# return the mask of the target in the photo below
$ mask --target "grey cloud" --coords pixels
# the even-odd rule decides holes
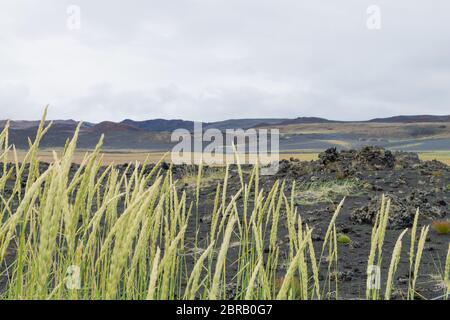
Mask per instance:
[[[144,119],[157,117],[178,118],[208,121],[244,117],[280,117],[319,116],[337,119],[363,119],[401,114],[433,113],[440,114],[448,113],[450,69],[450,30],[448,26],[449,2],[444,0],[419,0],[375,1],[382,11],[382,30],[371,31],[366,28],[366,9],[373,1],[349,0],[341,1],[245,0],[137,0],[132,2],[99,0],[57,1],[5,0],[0,16],[0,118],[38,118],[45,103],[51,103],[50,117],[83,119],[88,121],[117,120],[125,118]],[[81,7],[82,30],[70,32],[65,26],[66,9],[70,3]]]

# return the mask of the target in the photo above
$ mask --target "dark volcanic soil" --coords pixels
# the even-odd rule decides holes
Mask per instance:
[[[280,162],[280,171],[274,176],[264,176],[260,178],[261,186],[267,192],[276,180],[286,180],[286,194],[290,195],[292,184],[295,180],[297,195],[297,209],[304,222],[314,228],[313,237],[316,253],[320,253],[324,235],[336,206],[343,198],[343,193],[328,193],[327,197],[303,201],[311,185],[319,186],[331,183],[341,184],[349,180],[352,185],[336,223],[339,233],[348,235],[352,242],[348,245],[340,245],[338,250],[339,260],[339,270],[333,277],[339,280],[339,298],[364,298],[365,294],[367,261],[370,249],[370,242],[373,220],[380,206],[380,199],[383,194],[390,198],[392,203],[388,228],[384,245],[382,271],[383,293],[393,247],[401,231],[411,226],[416,209],[420,210],[419,226],[431,224],[435,220],[449,219],[450,207],[450,167],[437,161],[421,162],[416,154],[408,153],[394,153],[377,147],[367,147],[357,151],[353,150],[339,152],[334,149],[330,149],[320,154],[318,161],[302,162],[295,159]],[[441,276],[443,271],[450,235],[440,235],[430,229],[423,256],[417,287],[418,294],[426,298],[435,298],[443,294]],[[199,212],[200,230],[198,237],[201,246],[209,236],[210,218],[217,181],[211,180],[208,185],[201,188]],[[404,237],[402,254],[396,275],[394,298],[404,298],[409,270],[409,233]],[[280,258],[280,276],[285,272],[283,262],[288,251],[287,230],[283,215],[279,228]],[[228,190],[229,195],[236,193],[240,187],[240,181],[236,168],[231,168]],[[231,248],[228,255],[230,280],[236,268],[236,264],[232,264],[238,253],[236,248]],[[186,166],[173,166],[174,177],[180,178],[187,172],[192,172],[193,168]],[[189,200],[195,199],[195,186],[185,185],[179,188],[187,190]],[[195,227],[192,219],[192,225],[188,229],[186,239],[195,238]],[[326,263],[321,266],[321,279],[325,279],[328,273]],[[205,168],[205,175],[217,169]],[[163,164],[164,170],[169,170],[169,165]],[[233,295],[233,289],[230,285],[230,299]],[[46,169],[47,164],[42,164],[42,170]],[[125,170],[125,164],[118,169]],[[77,168],[74,164],[72,172]]]
[[[344,179],[357,179],[360,189],[346,197],[343,209],[337,220],[338,231],[347,235],[353,240],[350,246],[341,245],[339,253],[340,269],[338,279],[340,276],[339,291],[340,297],[353,298],[364,296],[368,253],[370,249],[370,239],[374,218],[380,206],[381,198],[383,194],[390,198],[392,202],[388,227],[383,252],[382,281],[386,280],[392,249],[402,229],[411,227],[416,209],[420,210],[419,226],[430,224],[435,220],[448,219],[450,211],[450,167],[438,161],[423,162],[413,153],[394,153],[380,148],[366,147],[359,151],[346,151],[338,152],[334,149],[330,149],[321,154],[319,160],[307,164],[294,161],[284,162],[279,176],[295,180],[301,184],[313,180],[326,181]],[[450,235],[439,235],[430,229],[423,256],[417,288],[418,292],[426,298],[438,297],[442,292],[442,282],[439,278],[444,267]],[[322,245],[320,235],[324,234],[335,206],[342,198],[336,196],[330,209],[330,203],[320,203],[308,206],[299,206],[299,211],[306,221],[314,226],[317,234],[317,244]],[[407,285],[409,270],[408,252],[409,248],[409,233],[404,239],[401,259],[396,275],[397,298],[401,298]]]
[[[268,191],[277,179],[286,179],[286,194],[289,195],[294,181],[298,190],[297,210],[305,223],[314,228],[313,237],[317,254],[322,247],[324,235],[337,205],[344,197],[340,194],[332,194],[325,199],[306,204],[302,202],[303,186],[350,181],[356,182],[356,190],[351,190],[345,200],[344,205],[336,223],[339,233],[348,235],[351,240],[351,245],[340,245],[338,250],[339,260],[339,270],[337,274],[339,285],[339,298],[364,298],[365,294],[367,262],[370,249],[370,241],[374,217],[379,209],[382,195],[386,195],[392,201],[388,228],[383,249],[382,282],[383,293],[393,247],[401,231],[411,226],[417,207],[420,211],[419,227],[430,224],[435,220],[449,219],[450,209],[450,167],[440,162],[435,161],[421,162],[416,154],[399,152],[395,153],[376,147],[367,147],[357,151],[355,150],[338,152],[334,148],[321,153],[318,161],[304,162],[293,159],[289,161],[281,161],[278,175],[261,177],[262,188]],[[442,275],[450,239],[450,235],[439,235],[430,229],[423,255],[419,278],[416,287],[418,294],[430,299],[442,295]],[[409,233],[404,237],[402,254],[396,275],[394,298],[403,298],[406,292],[409,269]],[[287,230],[285,223],[280,223],[280,257],[285,256],[288,251]],[[209,217],[213,203],[203,202],[199,212],[203,215],[204,232],[209,230]],[[230,195],[238,191],[240,184],[237,172],[235,169],[229,181]],[[209,187],[202,188],[201,197],[213,199],[217,182],[213,182]],[[328,272],[324,262],[320,277],[325,278]],[[280,274],[285,271],[281,265]]]

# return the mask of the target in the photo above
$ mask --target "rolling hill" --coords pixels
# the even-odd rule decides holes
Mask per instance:
[[[412,115],[373,119],[365,121],[337,121],[314,117],[300,117],[292,119],[277,118],[265,119],[233,119],[222,121],[201,123],[204,130],[214,128],[224,131],[228,129],[275,128],[280,130],[280,149],[285,150],[320,150],[334,146],[342,149],[355,148],[365,145],[377,145],[392,149],[397,149],[418,151],[429,150],[450,150],[450,116]],[[89,149],[94,148],[103,133],[105,137],[104,145],[105,149],[125,150],[136,149],[145,150],[169,150],[173,144],[170,140],[171,132],[177,129],[185,129],[192,132],[194,125],[193,121],[175,119],[177,120],[156,119],[141,121],[127,119],[120,122],[106,121],[98,123],[83,123],[80,132],[78,147]],[[77,120],[56,120],[44,138],[41,145],[44,148],[61,148],[72,135],[77,125]],[[39,121],[19,121],[10,121],[10,134],[9,141],[19,149],[27,149],[29,137],[34,137]],[[0,129],[6,125],[6,119],[0,122]]]

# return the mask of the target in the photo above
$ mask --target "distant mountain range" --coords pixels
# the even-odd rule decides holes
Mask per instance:
[[[351,147],[359,144],[355,142],[381,144],[387,142],[392,142],[407,141],[408,146],[430,140],[448,139],[449,144],[439,144],[440,148],[450,147],[450,115],[439,116],[429,115],[413,115],[409,116],[398,116],[386,118],[378,118],[365,121],[337,121],[314,117],[300,117],[293,119],[279,118],[263,119],[232,119],[223,121],[202,123],[203,129],[215,128],[223,131],[227,129],[275,127],[279,128],[282,133],[281,145],[286,149],[322,149],[333,145],[333,140],[339,147]],[[173,145],[170,141],[171,132],[177,129],[193,130],[194,122],[186,120],[176,120],[156,119],[141,121],[127,119],[120,122],[114,122],[106,121],[98,123],[83,123],[80,133],[78,147],[90,149],[94,147],[103,133],[105,137],[105,148],[114,149],[131,149],[164,150]],[[40,145],[45,148],[54,148],[63,147],[67,139],[71,137],[78,123],[74,120],[56,120]],[[38,127],[39,121],[19,121],[10,121],[10,142],[20,149],[28,147],[28,138],[33,138]],[[0,129],[5,126],[7,120],[1,120]],[[388,126],[389,130],[379,129],[384,125]]]
[[[385,118],[378,118],[370,120],[368,122],[391,123],[416,123],[439,122],[450,122],[450,115],[437,116],[435,115],[413,115],[411,116],[397,116]]]

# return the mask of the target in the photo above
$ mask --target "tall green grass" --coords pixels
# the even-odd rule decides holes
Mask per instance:
[[[286,181],[276,182],[269,191],[260,187],[259,166],[255,165],[247,180],[238,165],[240,190],[231,195],[229,191],[229,167],[226,168],[224,181],[218,184],[213,200],[210,232],[201,242],[196,229],[193,237],[188,229],[198,225],[202,169],[200,165],[197,177],[197,186],[192,202],[180,189],[170,170],[165,173],[157,163],[150,171],[146,163],[130,167],[121,173],[114,166],[102,167],[101,140],[93,152],[87,154],[79,167],[72,173],[71,165],[78,138],[79,126],[59,158],[55,152],[53,161],[45,171],[40,167],[38,157],[39,143],[52,124],[45,126],[45,113],[33,142],[32,140],[24,162],[20,163],[8,141],[8,124],[0,135],[0,160],[3,164],[0,182],[0,247],[1,277],[7,281],[1,292],[2,299],[225,299],[230,297],[238,299],[321,299],[329,297],[332,290],[339,299],[339,288],[337,279],[333,285],[330,275],[338,270],[338,249],[335,223],[344,201],[340,203],[331,219],[322,248],[314,248],[312,237],[313,229],[304,223],[295,205],[296,192],[294,184],[290,195],[286,194]],[[389,211],[389,201],[384,200],[374,227],[368,264],[381,265],[383,243]],[[413,298],[424,242],[429,228],[423,228],[415,251],[414,244],[410,255],[412,275],[408,297]],[[391,261],[385,298],[391,298],[395,271],[400,258],[403,231],[396,243]],[[279,230],[282,219],[286,221],[288,233],[288,251],[286,256],[281,256]],[[366,298],[380,299],[380,291],[368,289]],[[320,270],[324,263],[328,274],[325,281],[320,281]],[[446,276],[447,284],[450,261],[447,255]],[[12,183],[12,192],[5,193],[7,183]],[[416,222],[411,239],[415,239]],[[238,266],[234,272],[231,266]]]

